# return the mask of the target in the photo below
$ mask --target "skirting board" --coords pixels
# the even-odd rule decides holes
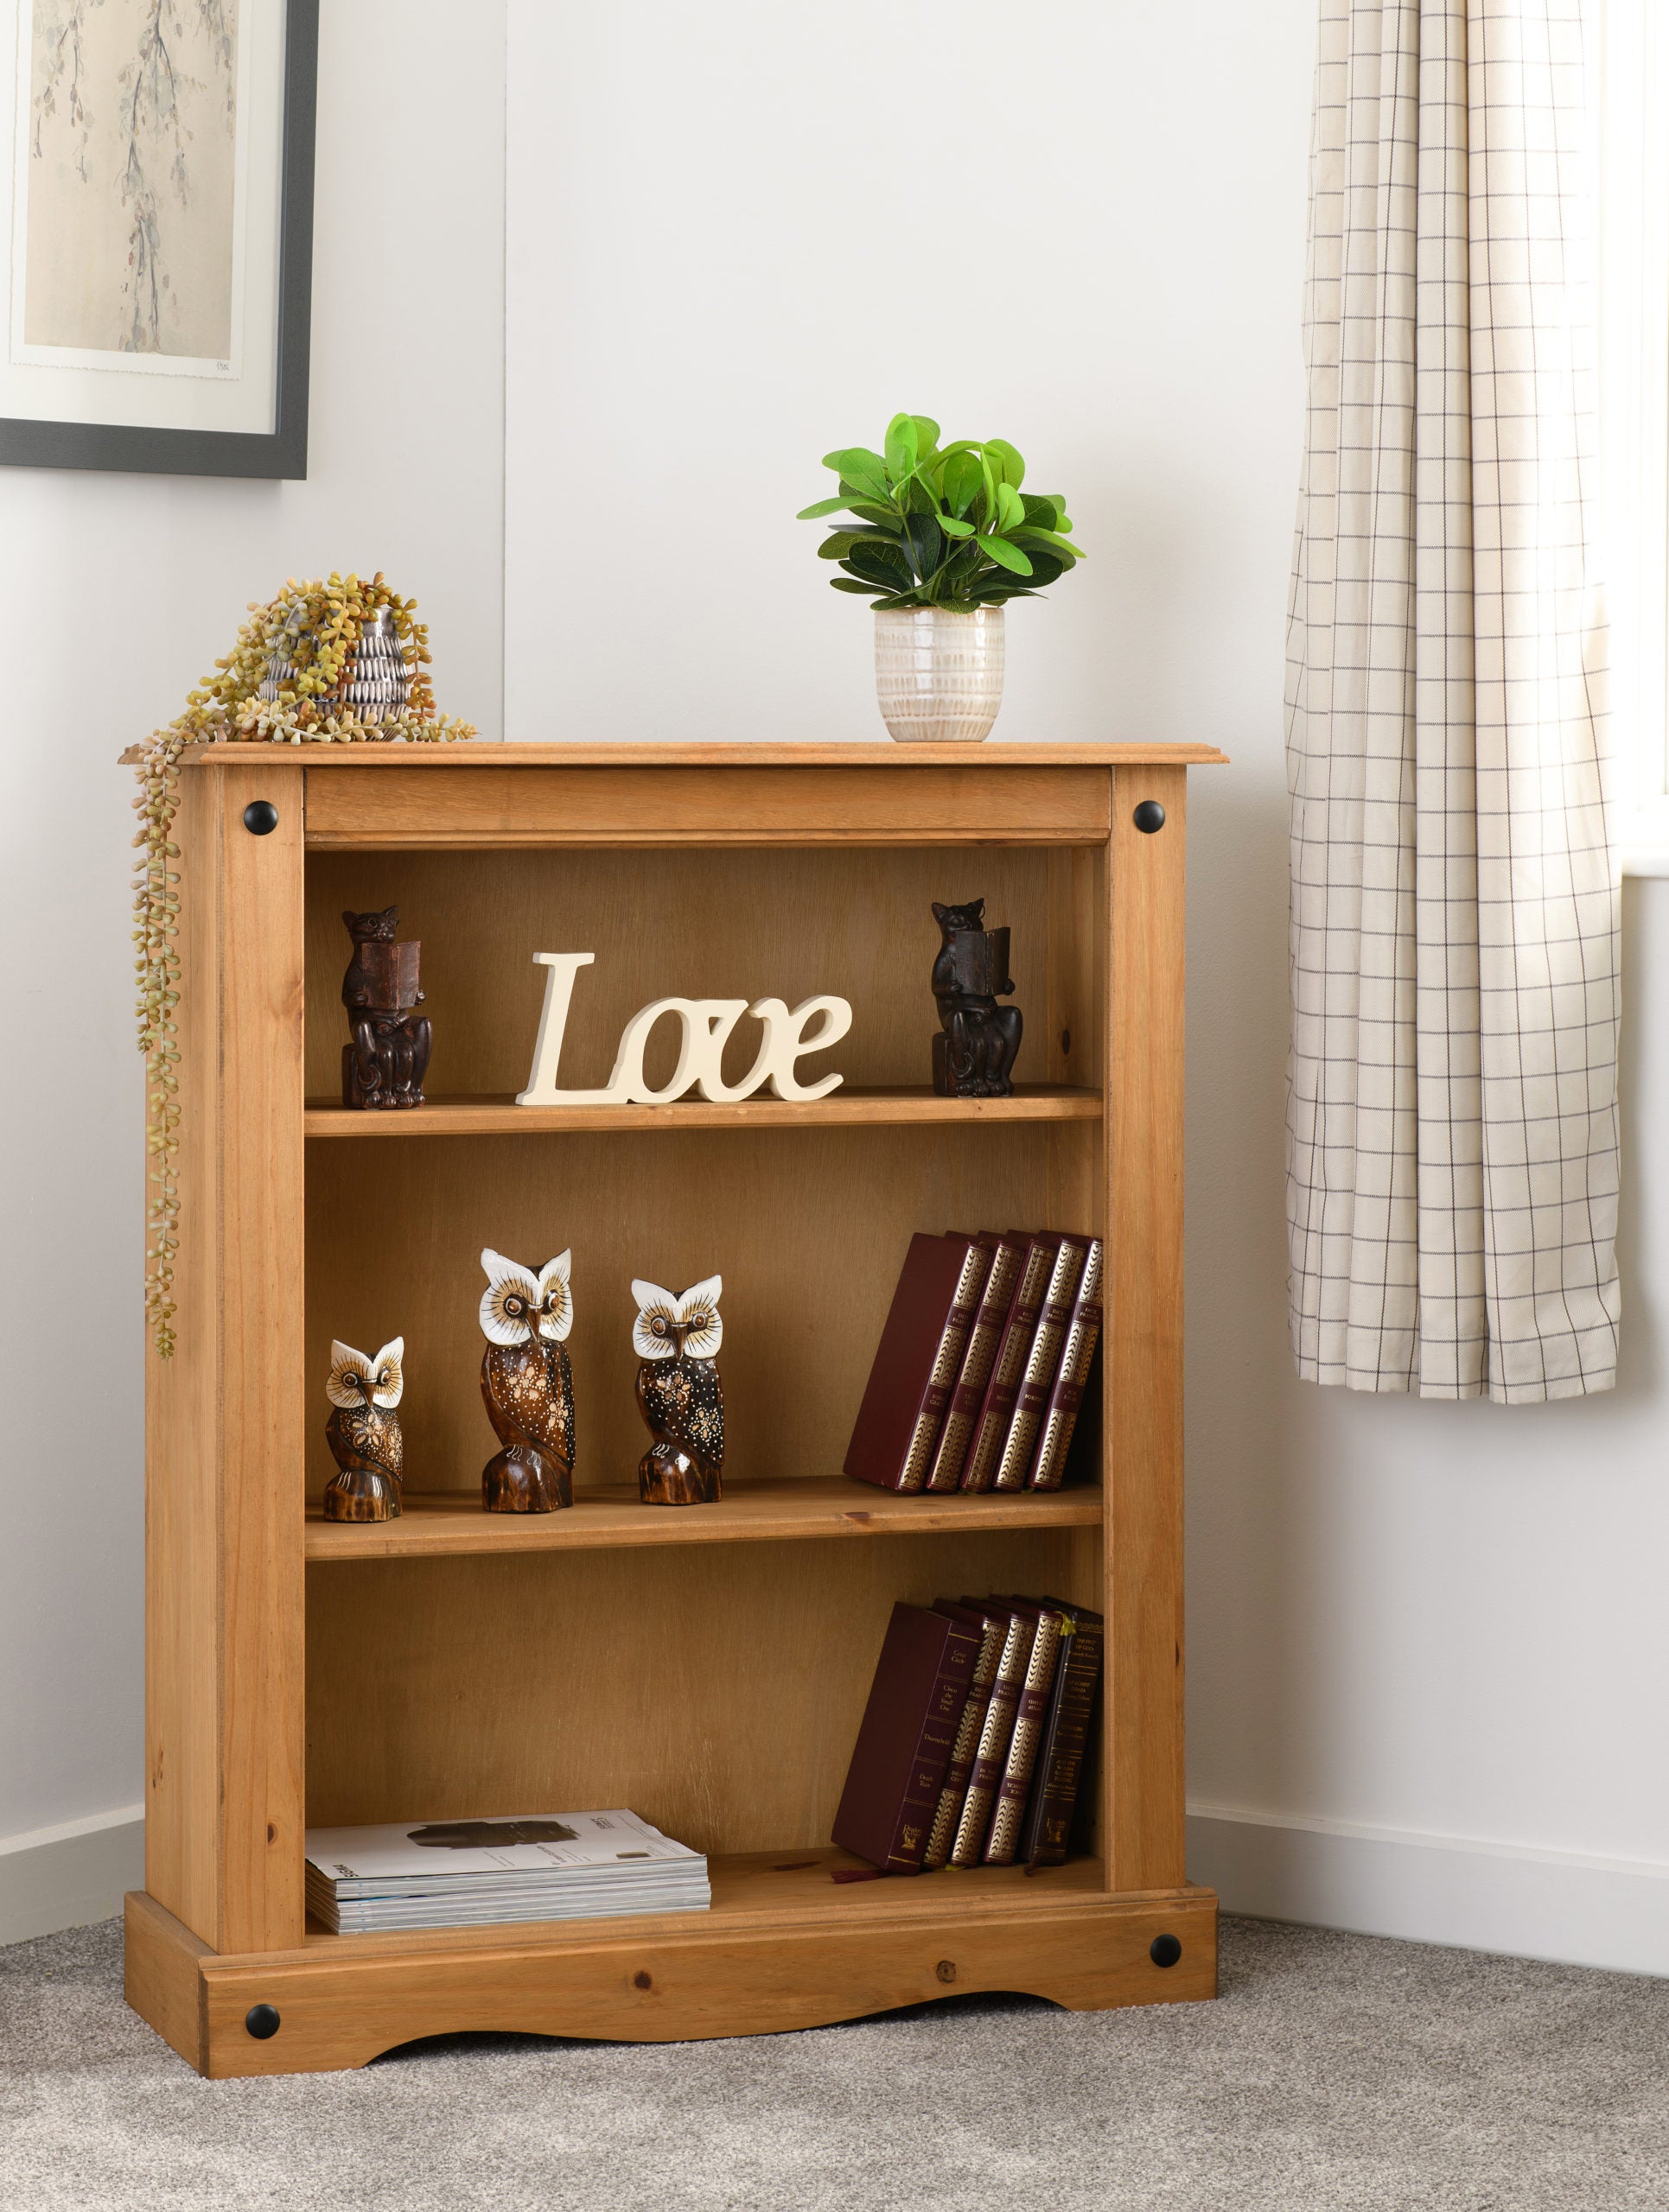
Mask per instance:
[[[124,1892],[143,1885],[143,1807],[135,1806],[0,1840],[0,1946],[113,1917],[122,1912]]]
[[[1218,1890],[1223,1911],[1628,1972],[1669,1976],[1669,1865],[1579,1857],[1457,1838],[1199,1804],[1187,1822],[1189,1878]],[[0,1945],[117,1916],[125,1891],[143,1887],[143,1815],[137,1806],[0,1841]]]
[[[1187,1823],[1188,1878],[1217,1890],[1222,1911],[1443,1945],[1669,1977],[1669,1866],[1658,1862],[1609,1860],[1428,1834],[1274,1815],[1220,1806],[1191,1807]]]

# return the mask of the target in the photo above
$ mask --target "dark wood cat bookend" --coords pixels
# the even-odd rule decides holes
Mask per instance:
[[[1010,929],[986,930],[983,925],[984,899],[957,906],[933,904],[933,912],[941,929],[941,944],[930,977],[942,1028],[933,1039],[933,1090],[946,1096],[1007,1096],[1012,1095],[1011,1072],[1022,1038],[1023,1018],[1018,1007],[997,1005],[997,999],[1016,988],[1009,974]]]
[[[424,1104],[423,1081],[433,1046],[430,1019],[415,1011],[425,1000],[419,985],[420,942],[395,942],[398,908],[392,906],[379,912],[342,912],[355,948],[341,994],[349,1018],[352,1041],[342,1049],[343,1101],[345,1107],[366,1109],[408,1109]]]

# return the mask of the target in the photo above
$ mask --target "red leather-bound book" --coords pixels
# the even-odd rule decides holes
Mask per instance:
[[[1030,1236],[1020,1275],[976,1420],[959,1485],[965,1491],[990,1491],[1000,1460],[1050,1274],[1061,1239],[1046,1233]]]
[[[1002,1600],[964,1598],[961,1602],[972,1610],[1007,1615],[1003,1648],[950,1856],[952,1866],[973,1866],[981,1863],[997,1791],[1003,1777],[1013,1732],[1017,1702],[1023,1686],[1036,1628],[1035,1617]]]
[[[1003,1770],[993,1799],[991,1818],[983,1855],[986,1865],[1008,1865],[1016,1859],[1035,1762],[1050,1700],[1067,1614],[1064,1609],[1049,1603],[1016,1599],[1007,1602],[1035,1618],[1035,1630],[1016,1707],[1015,1722]]]
[[[935,1449],[933,1464],[925,1487],[930,1492],[951,1492],[959,1489],[977,1420],[1030,1243],[1029,1237],[1011,1233],[1000,1238],[984,1232],[978,1241],[992,1249],[991,1263]]]
[[[913,1236],[862,1402],[843,1468],[849,1476],[895,1492],[920,1491],[926,1483],[937,1440],[992,1256],[973,1236]]]
[[[1102,1663],[1105,1630],[1102,1615],[1085,1609],[1067,1607],[1054,1688],[1034,1770],[1032,1788],[1022,1830],[1018,1854],[1030,1867],[1059,1865],[1066,1859],[1083,1775],[1095,1697]]]
[[[935,1611],[900,1602],[894,1607],[832,1830],[834,1842],[889,1872],[919,1872],[982,1639],[973,1626]]]
[[[1063,1236],[1054,1259],[1002,1453],[991,1486],[998,1491],[1025,1488],[1036,1440],[1049,1399],[1073,1307],[1076,1289],[1093,1240],[1085,1236]]]
[[[1104,1248],[1101,1239],[1091,1241],[1055,1376],[1036,1438],[1029,1478],[1029,1486],[1040,1490],[1056,1490],[1062,1484],[1067,1458],[1102,1327]]]
[[[979,1647],[923,1858],[923,1871],[933,1871],[949,1860],[1010,1620],[1008,1613],[940,1599],[933,1608],[971,1628],[979,1637]]]

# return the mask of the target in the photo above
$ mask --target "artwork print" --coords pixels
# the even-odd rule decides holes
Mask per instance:
[[[239,130],[246,113],[239,16],[247,0],[25,0],[19,11],[18,102],[10,323],[11,359],[41,365],[111,366],[151,374],[233,378],[239,373],[242,326],[244,165]]]

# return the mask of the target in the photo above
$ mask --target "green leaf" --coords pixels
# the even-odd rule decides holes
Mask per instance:
[[[798,513],[795,519],[819,519],[848,506],[850,502],[844,493],[840,496],[825,499],[816,503]]]
[[[925,416],[915,416],[912,417],[918,435],[918,465],[936,452],[940,431],[940,424]]]
[[[938,523],[930,513],[911,514],[907,521],[904,533],[906,550],[920,577],[924,581],[937,570],[943,555],[943,541]]]
[[[854,500],[849,503],[852,512],[866,522],[896,537],[901,531],[901,519],[896,509],[890,505],[877,505],[871,501]]]
[[[881,456],[866,448],[853,448],[825,455],[823,465],[836,470],[844,485],[850,485],[871,498],[884,499],[888,493],[885,466]]]
[[[823,541],[818,549],[819,558],[835,559],[843,558],[855,543],[866,543],[895,544],[897,540],[877,530],[863,528],[837,530]]]
[[[1028,547],[1027,553],[1032,569],[1031,582],[1040,588],[1054,582],[1071,563],[1067,558],[1032,547]]]
[[[997,515],[996,487],[997,480],[994,474],[991,462],[982,452],[980,458],[984,498],[984,508],[979,518],[988,528],[995,522]]]
[[[943,503],[956,516],[965,516],[978,493],[983,480],[981,467],[978,456],[966,450],[965,446],[945,461],[942,474]]]
[[[850,573],[891,591],[908,590],[914,581],[902,553],[889,544],[885,546],[870,543],[854,547],[850,555],[840,563]]]
[[[915,467],[919,447],[919,439],[914,417],[901,412],[895,416],[888,428],[885,442],[885,461],[888,475],[895,483],[910,475]]]
[[[1031,563],[1026,555],[1016,547],[1002,538],[982,532],[977,535],[977,544],[988,559],[1016,575],[1029,577],[1032,573]]]
[[[973,537],[973,526],[963,518],[941,512],[938,518],[939,526],[945,534],[955,539],[965,539]]]
[[[997,518],[999,529],[1006,534],[1024,525],[1025,519],[1024,510],[1020,494],[1004,481],[997,486]]]
[[[1025,471],[1023,460],[1016,449],[1007,442],[1000,439],[990,439],[984,442],[984,454],[996,469],[1000,467],[1002,480],[1017,492],[1022,481]]]
[[[1052,529],[1024,527],[1013,533],[1018,541],[1023,543],[1036,542],[1053,547],[1077,560],[1086,557],[1073,543]]]
[[[844,576],[831,579],[831,587],[838,591],[852,594],[859,594],[871,598],[878,588],[874,585]]]
[[[1022,504],[1026,523],[1045,529],[1057,530],[1061,527],[1060,505],[1051,498],[1022,494]]]

